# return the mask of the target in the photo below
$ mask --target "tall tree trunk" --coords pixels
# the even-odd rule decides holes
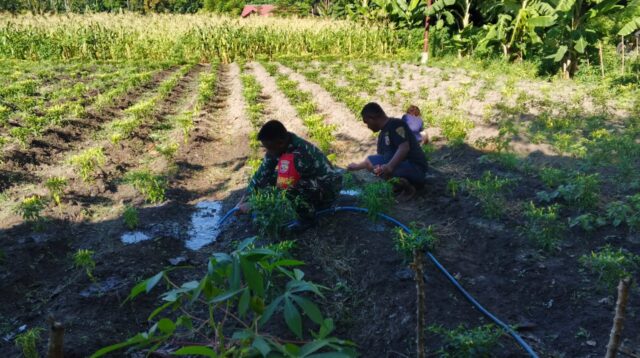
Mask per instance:
[[[624,36],[621,37],[622,51],[622,61],[621,74],[624,75],[625,71],[625,65],[626,47],[624,41]]]
[[[601,73],[602,78],[606,77],[605,76],[604,64],[603,57],[603,52],[602,43],[600,40],[598,48],[599,52],[599,57]]]
[[[423,46],[423,50],[421,58],[421,62],[423,65],[428,63],[429,57],[429,14],[428,16],[430,8],[431,10],[432,0],[428,0],[428,9],[427,14],[425,20],[425,26],[424,35]]]

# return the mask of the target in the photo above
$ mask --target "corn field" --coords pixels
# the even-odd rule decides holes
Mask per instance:
[[[131,14],[96,14],[87,16],[75,15],[43,17],[22,16],[17,18],[4,16],[0,17],[0,57],[33,60],[55,59],[62,60],[78,59],[93,60],[129,59],[208,61],[217,58],[227,63],[238,58],[254,59],[259,56],[270,58],[283,55],[321,55],[364,56],[368,54],[383,55],[397,53],[413,45],[400,33],[384,26],[366,26],[346,21],[335,21],[304,19],[268,19],[262,18],[240,19],[211,15],[150,15],[146,16]]]

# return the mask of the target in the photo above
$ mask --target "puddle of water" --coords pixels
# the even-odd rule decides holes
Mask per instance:
[[[350,196],[357,196],[361,195],[361,190],[341,190],[340,193],[341,195]]]
[[[219,201],[203,201],[196,204],[197,211],[191,215],[191,227],[189,231],[189,238],[184,245],[191,250],[198,250],[207,245],[215,241],[220,233],[219,222],[223,214],[222,212],[222,203]]]
[[[132,244],[137,243],[151,239],[151,237],[141,232],[127,232],[122,235],[121,240],[123,243],[128,244]]]

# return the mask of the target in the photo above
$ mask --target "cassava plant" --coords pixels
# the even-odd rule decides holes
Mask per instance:
[[[415,222],[410,225],[410,232],[405,231],[403,228],[397,228],[394,237],[395,249],[408,258],[412,258],[412,262],[411,267],[414,272],[414,279],[416,283],[417,301],[417,308],[416,315],[417,319],[416,332],[416,341],[417,357],[422,358],[426,357],[426,345],[425,341],[426,319],[425,311],[426,307],[424,272],[424,250],[433,250],[437,242],[437,238],[434,234],[431,226],[424,228],[418,227]]]
[[[242,241],[232,253],[214,253],[209,259],[206,274],[199,280],[176,284],[169,276],[171,269],[160,272],[134,286],[126,301],[132,300],[144,292],[148,293],[164,280],[169,289],[160,295],[165,303],[155,309],[148,318],[151,328],[127,340],[99,350],[91,356],[96,358],[127,347],[151,353],[166,344],[179,347],[173,354],[180,355],[195,355],[212,357],[243,356],[284,357],[354,357],[353,343],[329,336],[334,329],[333,320],[324,317],[314,298],[322,296],[323,287],[306,280],[302,270],[295,268],[304,264],[290,257],[283,243],[258,248],[254,237]],[[281,311],[284,323],[297,340],[283,339],[268,332],[275,317],[280,316]],[[198,337],[206,337],[204,342]]]

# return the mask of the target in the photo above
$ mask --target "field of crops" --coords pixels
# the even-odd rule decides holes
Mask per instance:
[[[88,27],[61,21],[54,26],[38,25],[35,18],[4,18],[0,29],[0,254],[0,356],[15,356],[33,343],[44,353],[49,315],[65,324],[65,356],[87,356],[106,346],[127,341],[127,348],[144,342],[166,354],[191,344],[232,355],[234,346],[259,352],[283,350],[294,356],[306,356],[290,346],[318,344],[313,352],[340,350],[350,345],[328,336],[351,340],[362,357],[398,357],[415,356],[416,294],[412,273],[391,227],[351,213],[325,217],[319,226],[286,241],[242,242],[245,237],[264,233],[245,217],[236,218],[220,232],[214,221],[236,204],[263,155],[255,134],[266,120],[279,119],[292,131],[314,143],[340,168],[375,151],[376,139],[359,117],[360,108],[369,101],[379,102],[390,116],[399,117],[411,103],[421,108],[431,141],[424,148],[430,162],[427,187],[411,202],[382,201],[377,179],[361,174],[350,176],[340,203],[379,208],[403,222],[416,224],[438,240],[432,252],[485,307],[515,327],[541,357],[584,357],[605,354],[620,278],[640,271],[640,103],[637,85],[541,80],[526,65],[482,64],[447,59],[427,66],[391,59],[347,59],[349,53],[326,50],[322,41],[309,52],[325,52],[335,57],[306,56],[295,36],[279,39],[286,50],[259,46],[279,46],[277,41],[248,39],[256,48],[245,60],[241,43],[229,44],[223,55],[218,40],[196,42],[193,38],[235,28],[220,20],[199,24],[210,29],[178,27],[162,45],[158,35],[131,46],[114,35],[128,24],[111,21]],[[427,352],[433,356],[470,356],[472,348],[491,356],[524,356],[521,348],[472,308],[434,267],[426,265]],[[640,350],[640,305],[637,284],[630,295],[622,349],[631,354]],[[253,264],[277,283],[290,279],[286,293],[264,293],[278,288],[251,278]],[[218,265],[230,261],[243,268],[242,285],[233,286],[235,268],[218,268],[209,259],[215,251]],[[219,280],[229,274],[230,290],[198,284],[205,273]],[[202,294],[219,312],[190,306]],[[89,28],[94,30],[86,43],[77,34]],[[283,302],[283,309],[270,309],[269,300]],[[332,47],[340,39],[325,30]],[[268,312],[274,316],[268,324],[259,321]],[[363,37],[357,46],[372,46]],[[267,56],[270,50],[289,56]],[[36,45],[52,40],[51,47]],[[300,31],[317,31],[310,25]]]

